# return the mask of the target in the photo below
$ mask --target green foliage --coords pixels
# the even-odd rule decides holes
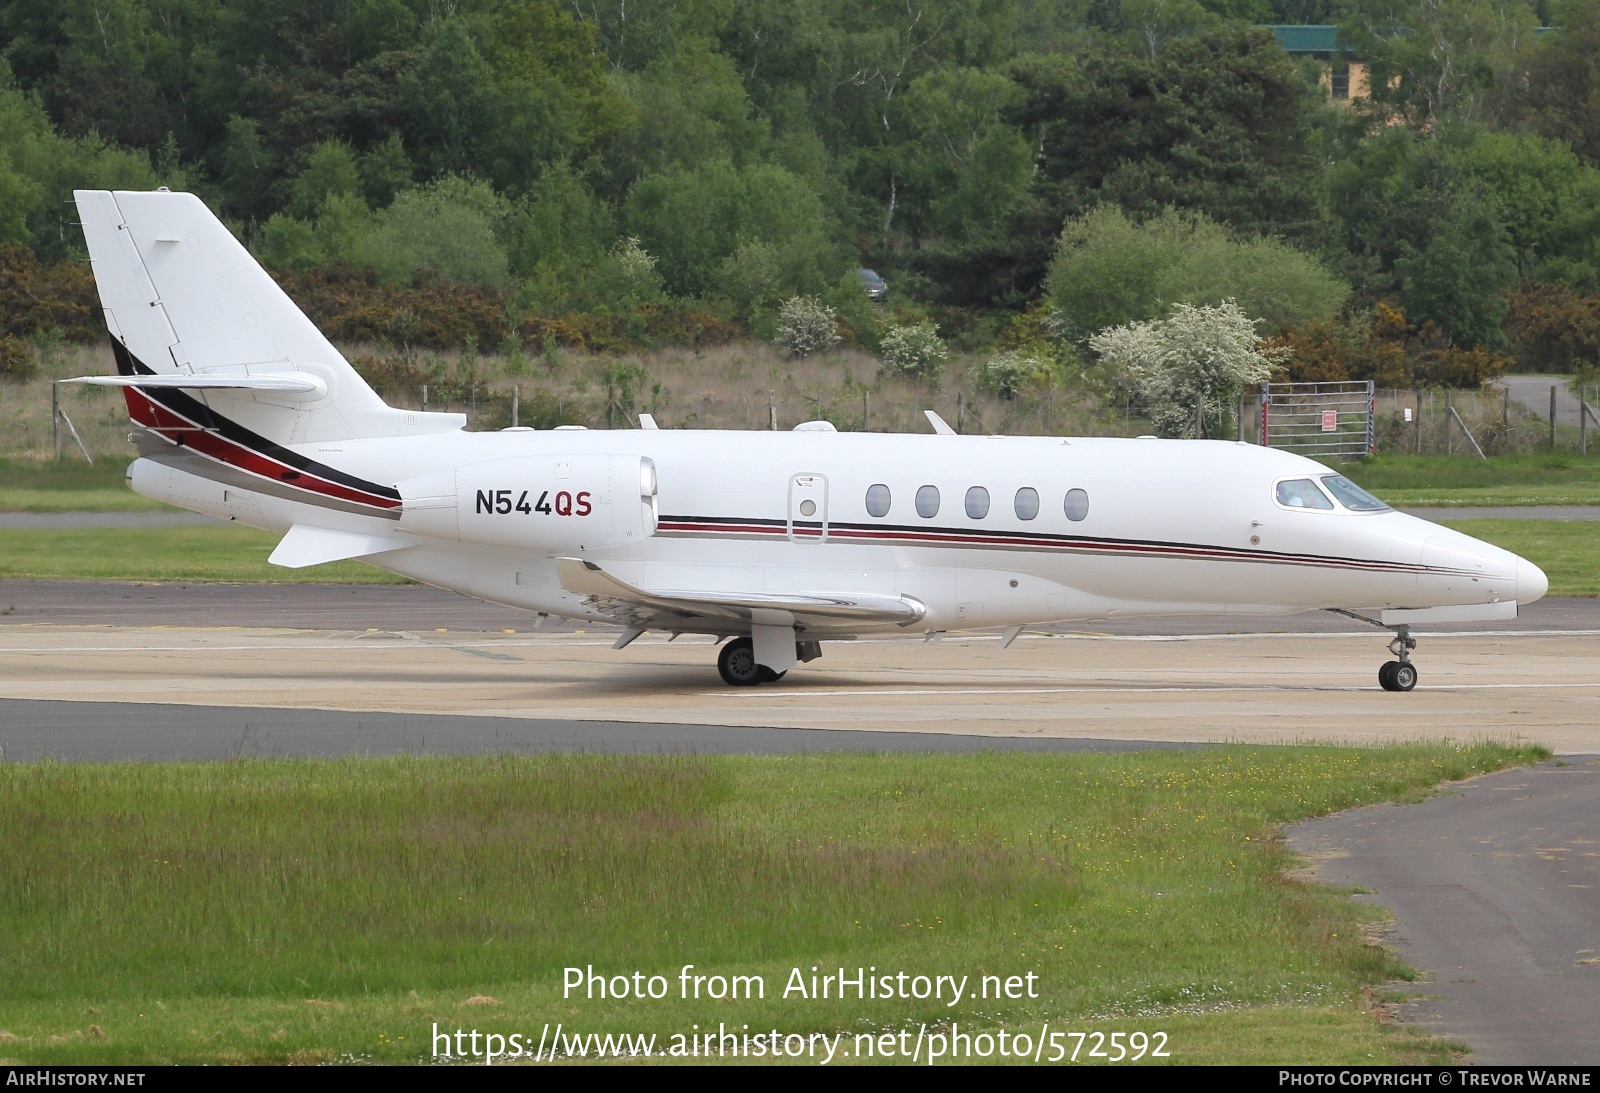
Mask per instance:
[[[0,335],[0,380],[15,381],[23,381],[33,378],[38,369],[37,357],[29,344],[12,334]]]
[[[9,69],[0,58],[0,244],[30,245],[38,256],[52,261],[81,253],[81,237],[71,203],[74,188],[150,189],[156,184],[147,154],[116,149],[93,133],[74,139],[58,135],[37,98],[15,88]]]
[[[1046,356],[1021,350],[1011,350],[996,355],[974,365],[971,371],[972,382],[981,390],[1005,398],[1015,398],[1026,389],[1033,386],[1048,386],[1056,377],[1055,363]]]
[[[727,160],[714,160],[694,169],[647,176],[632,187],[624,209],[624,223],[659,260],[667,291],[684,296],[716,295],[724,262],[752,243],[768,244],[774,272],[765,291],[771,298],[819,291],[831,284],[846,263],[830,235],[820,196],[796,175],[767,163],[742,168]]]
[[[1446,214],[1436,220],[1426,249],[1408,251],[1394,265],[1400,280],[1400,299],[1413,321],[1431,322],[1467,346],[1504,344],[1499,322],[1508,309],[1503,294],[1514,283],[1516,272],[1509,237],[1491,201],[1474,195],[1461,195]]]
[[[351,148],[341,140],[330,140],[319,144],[311,150],[306,165],[290,184],[290,199],[284,211],[289,216],[309,219],[318,214],[328,198],[356,196],[362,193],[363,183],[356,156]]]
[[[1532,5],[1520,0],[1351,0],[1339,28],[1340,39],[1367,61],[1370,91],[1376,103],[1388,106],[1416,130],[1432,129],[1449,122],[1471,120],[1481,114],[1486,96],[1497,84],[1514,81],[1519,51],[1531,42],[1538,20]]]
[[[86,263],[65,261],[49,266],[41,265],[30,250],[19,246],[0,245],[0,336],[13,335],[22,338],[35,338],[56,332],[70,340],[79,342],[98,341],[106,337],[103,317],[91,272]]]
[[[509,214],[508,204],[485,183],[451,176],[431,184],[402,192],[390,206],[373,215],[371,227],[354,238],[352,258],[359,264],[373,268],[390,280],[403,281],[422,271],[432,271],[449,282],[500,287],[508,283],[508,257],[497,236]]]
[[[1546,138],[1566,144],[1588,165],[1600,164],[1600,69],[1595,63],[1600,54],[1600,0],[1570,0],[1563,5],[1558,27],[1536,39],[1525,52],[1525,77],[1506,84],[1509,101],[1507,112],[1510,122],[1529,128]]]
[[[937,326],[929,320],[911,325],[899,325],[891,327],[880,340],[879,355],[886,368],[892,373],[936,381],[949,357],[949,348],[939,336]]]
[[[1158,38],[1155,52],[1087,48],[1075,56],[1024,56],[1011,69],[1028,96],[1014,117],[1039,145],[1039,192],[1059,222],[1101,201],[1114,202],[1140,218],[1154,217],[1167,207],[1198,212],[1240,233],[1311,241],[1316,235],[1315,181],[1318,168],[1313,139],[1318,98],[1267,30],[1228,24],[1190,36]]]
[[[1067,337],[1078,342],[1104,327],[1154,318],[1176,303],[1214,305],[1230,298],[1273,329],[1338,312],[1350,289],[1312,258],[1281,242],[1265,239],[1235,242],[1223,228],[1200,214],[1186,215],[1170,210],[1140,225],[1115,206],[1101,205],[1064,226],[1046,289]]]

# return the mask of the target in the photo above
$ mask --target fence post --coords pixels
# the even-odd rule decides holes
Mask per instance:
[[[1447,456],[1453,455],[1453,437],[1450,426],[1453,413],[1452,399],[1450,390],[1445,388],[1445,403],[1444,436]]]
[[[513,385],[513,392],[512,419],[512,427],[517,428],[519,424],[520,385]]]
[[[769,390],[769,427],[771,431],[777,431],[777,425],[775,407],[775,392]]]
[[[55,461],[59,462],[62,458],[62,442],[60,426],[59,391],[59,383],[52,381],[52,436]]]
[[[957,401],[957,413],[956,432],[959,434],[963,432],[964,420],[964,398],[963,393],[958,392]]]
[[[870,413],[869,392],[863,390],[862,394],[863,402],[863,432],[870,432]]]
[[[421,408],[423,412],[427,412],[428,406],[428,385],[424,384],[421,387]]]
[[[1552,385],[1550,389],[1549,424],[1549,448],[1554,452],[1556,445],[1557,385]]]

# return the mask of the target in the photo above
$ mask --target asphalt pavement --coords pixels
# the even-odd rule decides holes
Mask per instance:
[[[1394,985],[1411,996],[1399,1016],[1420,1028],[1473,1046],[1470,1062],[1490,1065],[1600,1065],[1600,841],[1600,757],[1569,757],[1474,779],[1420,804],[1372,806],[1293,826],[1286,832],[1290,847],[1314,861],[1317,881],[1362,888],[1366,899],[1390,909],[1396,917],[1388,937],[1405,960],[1428,973],[1424,982]]]

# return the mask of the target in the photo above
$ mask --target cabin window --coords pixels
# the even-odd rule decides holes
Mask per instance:
[[[1309,478],[1279,481],[1276,487],[1276,499],[1279,504],[1288,508],[1303,509],[1332,510],[1334,506]]]
[[[1014,501],[1014,507],[1016,515],[1020,520],[1031,521],[1037,517],[1040,505],[1039,495],[1034,488],[1024,487],[1017,491]]]
[[[1322,483],[1344,507],[1353,511],[1379,511],[1386,510],[1390,507],[1342,475],[1322,477]]]
[[[1064,512],[1068,519],[1074,521],[1083,521],[1088,514],[1089,500],[1087,492],[1080,488],[1074,488],[1067,492],[1064,499]]]
[[[990,498],[986,488],[979,486],[973,486],[967,492],[965,498],[965,509],[968,517],[975,520],[983,519],[988,513],[990,506]]]
[[[940,494],[938,488],[932,485],[924,485],[918,489],[915,500],[915,505],[918,515],[924,518],[931,519],[937,515],[940,507]]]
[[[886,484],[873,484],[867,489],[865,501],[867,511],[870,516],[878,518],[886,516],[890,510],[891,504],[891,493]]]

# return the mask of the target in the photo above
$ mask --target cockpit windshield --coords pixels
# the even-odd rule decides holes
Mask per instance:
[[[1276,487],[1276,497],[1279,504],[1289,508],[1306,509],[1332,510],[1334,506],[1311,479],[1292,479],[1279,482]]]
[[[1379,511],[1386,510],[1390,507],[1342,475],[1322,477],[1322,483],[1344,507],[1353,511]]]

